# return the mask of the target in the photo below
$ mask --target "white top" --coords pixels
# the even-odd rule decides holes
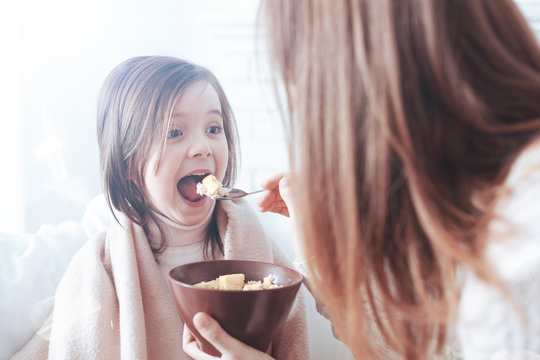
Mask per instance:
[[[522,154],[515,163],[506,182],[510,194],[497,205],[497,214],[501,216],[490,225],[491,242],[487,250],[487,258],[508,287],[522,313],[521,317],[496,288],[487,285],[469,272],[465,276],[464,287],[458,310],[457,335],[463,358],[476,360],[489,359],[540,359],[540,146],[535,146]]]

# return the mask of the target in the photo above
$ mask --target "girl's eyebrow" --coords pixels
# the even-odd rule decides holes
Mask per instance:
[[[214,114],[219,116],[223,118],[223,116],[220,110],[216,109],[212,109],[214,110],[209,110],[206,115],[210,115]],[[180,112],[174,112],[173,115],[173,117],[184,117],[188,116],[184,113]]]
[[[212,110],[207,113],[208,115],[211,114],[215,114],[223,118],[223,116],[220,110],[216,109]]]

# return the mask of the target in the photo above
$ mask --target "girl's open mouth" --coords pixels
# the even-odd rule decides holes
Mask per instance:
[[[197,183],[201,182],[203,178],[210,174],[208,173],[201,175],[189,175],[184,177],[178,181],[177,185],[177,189],[179,193],[182,197],[188,201],[193,202],[200,201],[203,197],[203,195],[198,194],[196,190],[197,186]]]

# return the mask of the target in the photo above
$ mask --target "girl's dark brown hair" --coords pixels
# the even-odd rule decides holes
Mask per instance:
[[[270,48],[284,88],[290,113],[291,165],[302,177],[296,189],[300,230],[315,294],[327,305],[338,334],[357,358],[380,358],[367,335],[373,325],[390,347],[408,359],[427,359],[434,350],[439,352],[448,338],[447,329],[455,320],[460,284],[457,275],[459,268],[472,268],[483,280],[500,285],[484,258],[489,224],[504,181],[516,156],[540,134],[540,51],[535,36],[512,0],[267,0],[263,7]]]
[[[98,104],[97,128],[104,190],[110,208],[123,212],[135,223],[144,227],[148,235],[147,221],[152,218],[158,225],[150,200],[146,196],[143,173],[152,152],[157,150],[160,157],[163,148],[175,105],[188,86],[196,82],[207,82],[216,90],[221,104],[221,112],[223,116],[224,130],[228,145],[228,162],[224,182],[224,186],[231,187],[237,176],[238,147],[238,135],[233,113],[223,89],[214,75],[205,68],[174,57],[148,56],[128,59],[113,69],[106,79],[102,88]],[[217,228],[216,210],[214,210],[204,248],[205,258],[208,253],[223,252],[223,246]],[[155,254],[161,252],[166,246],[163,230],[160,226],[161,239],[148,239]]]

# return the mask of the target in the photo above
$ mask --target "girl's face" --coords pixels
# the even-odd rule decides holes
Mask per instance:
[[[156,149],[152,154],[144,172],[147,193],[155,208],[174,222],[186,225],[192,225],[202,222],[211,209],[213,200],[205,196],[201,196],[196,193],[196,184],[209,174],[214,174],[218,180],[223,181],[228,161],[228,150],[227,141],[224,131],[223,120],[220,101],[217,93],[211,84],[203,81],[199,81],[188,86],[174,108],[173,117],[167,133],[166,143],[160,160]]]

